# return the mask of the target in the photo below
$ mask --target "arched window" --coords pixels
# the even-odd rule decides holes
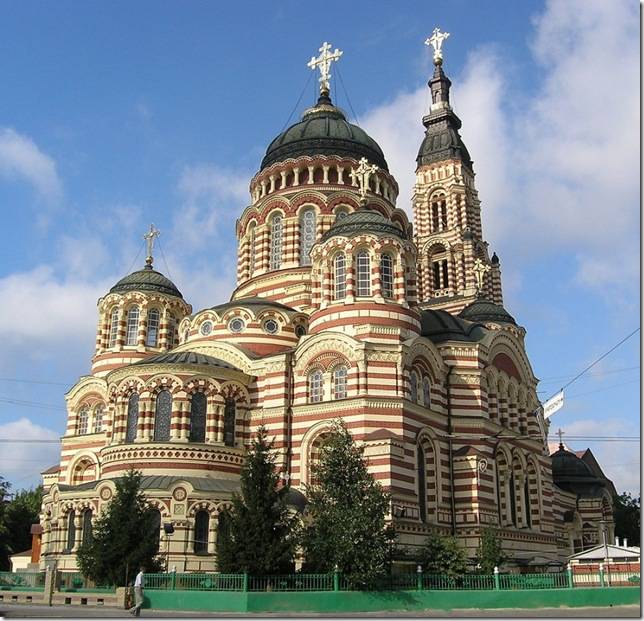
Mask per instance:
[[[446,288],[449,286],[448,264],[447,259],[442,259],[433,261],[432,265],[433,273],[433,282],[435,290]]]
[[[344,299],[346,295],[346,260],[344,254],[340,253],[335,256],[334,261],[334,298],[337,300]]]
[[[110,329],[108,347],[111,348],[115,346],[117,341],[118,333],[119,321],[119,313],[118,306],[112,309],[110,320]]]
[[[333,399],[341,399],[346,398],[347,394],[347,368],[344,366],[339,366],[334,369],[333,374]]]
[[[387,254],[383,254],[381,257],[380,266],[381,290],[383,297],[388,298],[393,298],[393,264],[391,255]]]
[[[138,306],[133,306],[127,311],[126,334],[126,340],[125,345],[128,346],[136,345],[138,340],[138,333],[139,311]]]
[[[77,434],[79,435],[88,434],[89,417],[90,408],[85,405],[80,408],[78,415],[77,428]]]
[[[415,403],[419,402],[418,401],[418,377],[415,371],[412,371],[410,375],[410,400]]]
[[[249,243],[249,274],[251,277],[254,272],[256,267],[256,225],[253,221],[249,226],[249,237],[248,235]]]
[[[423,377],[423,405],[427,408],[431,408],[431,390],[430,381],[428,377]]]
[[[130,395],[128,403],[128,412],[125,442],[132,442],[136,439],[138,422],[139,406],[139,396],[137,392]]]
[[[199,554],[207,553],[208,549],[209,519],[209,515],[207,511],[203,510],[199,510],[195,516],[194,539],[194,553]]]
[[[417,451],[418,488],[419,510],[421,522],[426,522],[427,518],[427,497],[426,474],[426,458],[424,450],[421,446],[418,446]]]
[[[152,509],[150,516],[150,528],[152,532],[156,535],[156,549],[159,550],[160,546],[161,517],[161,512],[157,509]]]
[[[98,404],[94,409],[93,430],[94,434],[103,431],[103,420],[105,408],[104,404]]]
[[[304,266],[311,264],[310,252],[315,242],[316,236],[316,214],[314,209],[305,209],[300,216],[300,265]]]
[[[371,279],[370,258],[367,251],[362,251],[357,254],[357,290],[356,292],[357,296],[369,296],[371,293]]]
[[[155,309],[151,309],[148,314],[148,321],[147,332],[146,345],[149,347],[156,347],[158,342],[159,325],[160,321],[160,315],[159,310]]]
[[[83,512],[82,523],[82,545],[88,545],[93,541],[92,519],[93,513],[91,509],[87,509]]]
[[[228,397],[225,402],[224,413],[224,445],[233,447],[235,444],[236,408],[236,399]]]
[[[76,532],[75,517],[75,511],[71,510],[68,514],[67,523],[67,540],[66,551],[70,551],[74,548]]]
[[[447,208],[444,194],[440,194],[433,199],[431,205],[431,214],[432,232],[441,231],[447,229],[448,224],[447,217]]]
[[[323,376],[322,371],[318,369],[313,371],[309,374],[309,403],[320,403],[323,399]]]
[[[169,391],[163,390],[157,394],[155,411],[154,428],[154,441],[170,441],[170,430],[172,410],[172,397]]]
[[[192,442],[205,442],[206,422],[207,399],[205,394],[202,392],[194,392],[191,401],[190,426],[190,433],[189,440]]]
[[[283,219],[281,214],[277,213],[271,217],[270,232],[270,269],[274,270],[280,268],[282,260],[282,249],[283,227]]]

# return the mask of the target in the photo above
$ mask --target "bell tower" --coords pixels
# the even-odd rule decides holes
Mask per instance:
[[[417,269],[419,305],[424,308],[441,309],[456,314],[478,297],[483,297],[502,306],[502,296],[499,260],[496,254],[489,256],[487,242],[483,241],[480,211],[480,203],[474,181],[473,163],[459,133],[462,123],[451,107],[450,100],[451,81],[443,71],[442,43],[450,36],[436,28],[424,44],[434,47],[434,73],[428,83],[431,93],[431,103],[429,113],[421,119],[426,130],[417,158],[416,181],[412,198],[415,238],[418,251]]]

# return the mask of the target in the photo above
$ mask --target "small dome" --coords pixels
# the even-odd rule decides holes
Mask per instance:
[[[479,298],[470,304],[461,311],[458,316],[469,321],[478,322],[510,323],[516,325],[515,319],[501,306],[483,298]]]
[[[224,361],[214,357],[191,351],[183,351],[181,352],[165,352],[139,361],[133,364],[136,365],[163,364],[197,365],[208,366],[238,370],[238,368]]]
[[[379,212],[373,209],[363,207],[352,213],[336,221],[328,231],[321,238],[322,243],[333,237],[339,236],[352,237],[366,233],[374,233],[380,236],[393,236],[403,240],[408,240],[406,233]]]
[[[595,475],[590,467],[580,458],[572,452],[567,450],[560,444],[559,450],[551,455],[552,471],[554,483],[559,487],[570,492],[594,496],[600,495],[606,484]]]
[[[147,264],[144,269],[132,273],[118,281],[110,290],[110,293],[126,293],[131,291],[154,292],[176,297],[183,299],[182,295],[173,282]]]
[[[378,144],[361,128],[348,122],[343,112],[332,104],[331,99],[323,93],[314,107],[306,110],[301,120],[278,135],[270,144],[262,161],[260,171],[278,162],[291,158],[318,155],[348,157],[359,160],[364,156],[370,163],[388,171],[388,167],[382,151]]]
[[[473,342],[479,341],[485,335],[486,331],[484,327],[476,323],[469,323],[443,310],[436,310],[426,309],[421,311],[421,336],[426,336],[435,343],[443,342],[449,340]]]

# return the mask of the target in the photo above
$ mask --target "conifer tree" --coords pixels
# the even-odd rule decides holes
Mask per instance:
[[[343,421],[335,421],[331,432],[322,444],[319,464],[313,466],[314,483],[308,489],[307,517],[309,522],[303,532],[302,547],[305,559],[304,570],[323,573],[333,571],[336,566],[354,587],[363,588],[372,586],[387,572],[391,545],[391,534],[384,523],[389,504],[389,497],[368,471],[361,447],[356,446]]]
[[[92,540],[82,544],[79,549],[77,556],[79,566],[83,574],[99,585],[125,585],[127,579],[135,576],[140,566],[144,566],[148,572],[160,571],[160,564],[157,559],[159,540],[158,518],[155,510],[148,505],[140,488],[141,473],[130,469],[123,478],[116,480],[116,492],[114,497],[94,523]]]
[[[279,475],[275,467],[275,456],[271,451],[273,443],[268,441],[266,429],[262,426],[258,430],[241,471],[241,494],[234,494],[231,509],[220,516],[218,535],[218,569],[224,573],[236,573],[245,572],[256,576],[273,574],[290,573],[293,569],[293,559],[295,552],[297,518],[287,505],[288,486],[280,486]]]

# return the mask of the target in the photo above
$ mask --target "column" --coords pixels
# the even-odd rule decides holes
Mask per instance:
[[[215,397],[211,396],[207,398],[206,425],[206,443],[212,444],[216,442],[216,410],[217,406],[215,401]]]
[[[145,398],[140,394],[139,401],[139,413],[137,425],[137,432],[135,442],[148,442],[152,440],[154,427],[154,401],[151,395]]]
[[[209,522],[208,543],[207,550],[208,554],[215,554],[216,550],[217,534],[218,521],[216,516],[211,514]]]
[[[140,305],[139,318],[137,340],[137,349],[140,350],[144,349],[146,345],[147,321],[147,316],[148,312],[147,305],[142,304]]]
[[[371,257],[372,262],[371,277],[373,288],[373,293],[374,301],[379,302],[384,302],[384,299],[382,295],[382,289],[381,278],[380,265],[381,255],[379,254]],[[393,264],[392,267],[393,270]],[[394,286],[395,289],[395,283]]]
[[[81,520],[82,512],[79,510],[75,511],[74,524],[75,529],[74,538],[74,544],[71,552],[76,552],[80,546],[82,533],[81,528]]]
[[[307,184],[309,184],[309,185],[314,183],[314,166],[308,166],[308,177]]]
[[[287,171],[281,171],[281,180],[280,189],[282,189],[286,188]]]
[[[336,168],[338,180],[337,183],[340,185],[344,185],[344,181],[343,177],[344,171],[344,167],[342,166],[337,165]]]
[[[300,184],[299,173],[300,175],[300,168],[298,167],[293,168],[294,178],[293,186],[299,186]]]
[[[324,184],[328,184],[329,182],[329,171],[330,167],[328,166],[323,166],[323,182]]]
[[[354,264],[353,253],[345,253],[346,263],[346,294],[345,301],[348,303],[353,303],[355,296]]]
[[[270,175],[269,179],[270,181],[269,193],[271,193],[275,191],[275,186],[276,176],[274,175]]]
[[[160,321],[159,332],[159,345],[160,349],[165,350],[173,348],[171,343],[168,347],[168,311],[167,307],[164,306]]]
[[[125,310],[122,302],[119,306],[118,318],[117,339],[115,347],[117,351],[121,350],[124,345],[125,340],[126,324]]]
[[[223,421],[224,411],[224,404],[216,405],[216,443],[223,443],[224,437]]]

